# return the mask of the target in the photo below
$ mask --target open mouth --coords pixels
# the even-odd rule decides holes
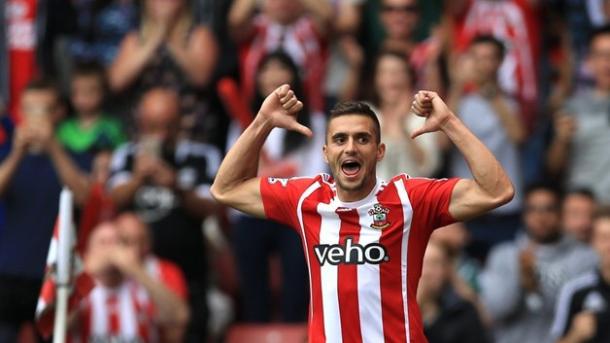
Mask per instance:
[[[341,165],[341,169],[344,174],[348,176],[353,176],[357,174],[360,170],[361,166],[359,162],[354,160],[345,160]]]

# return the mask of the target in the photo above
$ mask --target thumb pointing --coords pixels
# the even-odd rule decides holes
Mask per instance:
[[[307,127],[297,122],[295,122],[291,127],[290,129],[294,131],[298,132],[308,137],[309,138],[311,138],[313,134],[311,130]]]
[[[411,137],[413,139],[414,139],[421,135],[430,131],[426,126],[427,125],[423,125],[423,126],[419,128],[412,132]]]

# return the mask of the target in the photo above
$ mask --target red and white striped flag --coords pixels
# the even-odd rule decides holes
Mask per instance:
[[[60,222],[60,215],[56,222],[47,257],[45,276],[38,300],[36,311],[36,326],[42,336],[48,339],[53,331],[55,313],[54,309],[55,305],[57,288],[58,255],[62,247],[60,247],[59,231],[61,227]],[[78,303],[94,288],[94,281],[84,270],[82,259],[82,244],[77,245],[77,239],[70,239],[68,248],[71,258],[71,266],[69,282],[70,284],[70,294],[68,302],[68,312],[75,308]],[[69,237],[75,238],[74,225],[62,226],[71,230]],[[80,237],[79,241],[85,241],[84,237]],[[88,234],[88,230],[81,230]]]

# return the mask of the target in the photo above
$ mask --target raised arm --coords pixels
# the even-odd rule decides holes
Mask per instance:
[[[283,85],[277,89],[265,99],[261,108],[254,120],[242,134],[223,160],[210,191],[213,197],[222,204],[232,207],[249,214],[260,217],[264,217],[264,212],[257,175],[260,152],[267,137],[273,128],[278,127],[297,131],[308,136],[312,135],[310,130],[296,121],[296,117],[303,105],[296,97],[288,85]]]
[[[424,125],[413,133],[413,137],[429,132],[443,131],[463,155],[474,179],[462,179],[456,185],[453,191],[449,208],[450,213],[456,220],[461,221],[467,220],[483,214],[510,201],[514,194],[514,187],[500,164],[488,149],[460,120],[446,105],[436,92],[421,91],[416,94],[411,110],[416,114],[427,118]]]

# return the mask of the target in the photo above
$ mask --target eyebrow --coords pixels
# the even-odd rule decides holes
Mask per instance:
[[[353,136],[358,137],[372,137],[374,136],[370,133],[366,131],[363,131],[359,132],[353,133]],[[345,132],[337,132],[331,136],[331,139],[342,138],[349,136],[349,134]]]

